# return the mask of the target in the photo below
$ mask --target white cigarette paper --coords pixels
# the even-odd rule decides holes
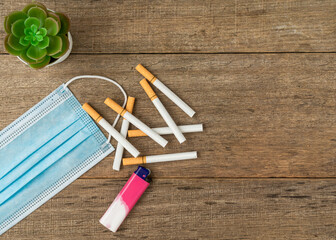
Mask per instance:
[[[155,86],[171,100],[179,107],[188,115],[192,118],[195,113],[195,111],[190,107],[181,99],[167,87],[158,79],[144,67],[140,64],[138,64],[136,68],[136,70]]]
[[[97,123],[99,124],[109,133],[110,133],[112,137],[120,143],[131,155],[135,157],[139,156],[140,152],[124,137],[104,119],[102,119]]]
[[[187,114],[188,116],[193,117],[193,116],[195,113],[195,111],[190,107],[180,98],[167,87],[158,79],[156,79],[153,83],[154,87],[155,86],[171,100]]]
[[[123,158],[123,165],[136,165],[150,163],[164,162],[171,161],[187,160],[192,159],[196,159],[197,157],[197,151],[193,151],[191,152],[177,153],[171,154],[155,155],[149,156],[145,156],[134,158]]]
[[[141,85],[150,99],[153,103],[156,108],[159,112],[161,116],[167,124],[172,130],[172,131],[179,142],[182,143],[186,140],[184,136],[177,126],[172,118],[153,90],[146,79],[144,79],[140,81],[140,83]]]
[[[133,115],[124,109],[119,105],[109,98],[108,98],[103,102],[131,123],[136,127],[145,133],[152,139],[163,147],[165,147],[168,142],[167,140],[166,140],[146,125]]]
[[[191,151],[193,152],[176,153],[172,154],[154,155],[150,156],[146,156],[146,163],[154,163],[159,162],[176,161],[183,160],[196,159],[197,157],[197,151]]]
[[[117,171],[121,170],[120,169],[121,162],[123,154],[123,152],[124,148],[120,142],[119,141],[116,150],[115,156],[113,164],[113,169]],[[129,126],[129,121],[128,121],[125,119],[123,119],[123,120],[120,132],[121,135],[126,138],[127,133]]]
[[[182,133],[188,133],[203,132],[203,124],[194,124],[190,125],[182,125],[178,126],[178,127]],[[160,135],[166,135],[173,134],[172,129],[168,127],[161,127],[157,128],[153,128],[151,129]],[[146,136],[144,133],[139,130],[128,130],[128,137],[139,137]]]
[[[152,101],[155,106],[164,120],[172,131],[175,136],[180,143],[183,143],[186,139],[169,114],[166,109],[158,98],[157,98]]]
[[[139,156],[140,152],[124,137],[111,125],[98,113],[87,103],[86,103],[81,107],[101,126],[116,140],[125,147],[126,150],[135,157]]]
[[[168,141],[163,138],[146,125],[133,115],[126,111],[123,117],[133,124],[136,127],[145,133],[156,142],[162,146],[163,147],[165,147],[168,142]]]
[[[115,157],[113,163],[113,169],[119,172],[124,150],[124,148],[122,144],[118,142],[116,150]],[[126,138],[129,127],[129,121],[123,118],[122,124],[120,132],[121,135]],[[128,97],[126,108],[127,111],[132,112],[134,104],[135,98],[133,97]]]

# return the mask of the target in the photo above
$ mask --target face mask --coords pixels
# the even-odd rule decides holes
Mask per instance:
[[[97,78],[106,80],[118,86],[124,95],[125,99],[123,107],[125,107],[127,96],[121,86],[111,79],[98,76],[89,76],[85,75],[74,78],[62,85],[20,117],[0,132],[0,235],[24,218],[104,158],[114,150],[110,143],[111,135],[107,140],[94,122],[82,108],[79,102],[67,87],[71,82],[80,78]],[[112,126],[115,126],[120,116],[118,116]]]

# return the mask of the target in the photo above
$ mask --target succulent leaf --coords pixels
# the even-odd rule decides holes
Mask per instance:
[[[27,13],[29,13],[27,12],[31,9],[29,8],[35,7],[39,7],[43,9],[45,11],[47,11],[47,9],[42,3],[36,2],[32,2],[34,3],[31,3],[27,5],[23,8],[22,12]]]
[[[44,37],[42,41],[39,42],[37,46],[41,49],[44,49],[48,47],[49,45],[49,37],[47,36],[45,37]]]
[[[36,33],[42,35],[44,38],[47,34],[47,32],[46,28],[40,28],[38,32]]]
[[[49,38],[45,35],[47,34],[47,30],[44,28],[37,29],[39,28],[34,24],[33,23],[30,27],[26,27],[24,30],[25,37],[22,40],[21,38],[22,43],[27,43],[24,41],[29,41],[31,45],[36,46],[42,41],[45,39],[43,38]],[[29,22],[27,25],[29,26]],[[43,44],[44,45],[47,43]],[[47,39],[46,41],[48,41]]]
[[[49,57],[51,56],[45,56],[43,59],[43,61],[39,63],[34,64],[30,64],[29,66],[35,69],[39,69],[44,67],[49,64],[51,58]]]
[[[38,26],[43,26],[43,24],[45,20],[47,17],[47,13],[42,8],[38,7],[33,7],[28,10],[28,16],[31,17],[35,17],[39,19],[40,21],[40,25]]]
[[[15,37],[19,38],[24,35],[24,31],[25,27],[24,23],[25,21],[24,19],[20,19],[16,21],[12,24],[11,31]]]
[[[70,43],[69,42],[68,38],[63,34],[62,35],[58,35],[60,38],[61,36],[62,42],[62,48],[60,52],[54,55],[51,56],[54,58],[60,58],[62,56],[68,51]]]
[[[24,22],[24,24],[26,28],[30,28],[32,25],[36,25],[38,28],[42,26],[41,23],[39,19],[35,17],[28,17]]]
[[[49,36],[49,46],[45,49],[47,49],[47,55],[52,56],[58,53],[62,50],[62,38],[58,36]]]
[[[26,39],[26,36],[21,36],[19,40],[19,43],[24,46],[28,46],[30,44],[30,40]]]
[[[28,48],[28,49],[26,53],[28,57],[34,60],[39,60],[46,56],[47,52],[47,50],[45,49],[41,49],[36,46],[32,45]]]
[[[67,34],[69,32],[70,26],[70,21],[68,17],[62,13],[56,12],[56,13],[59,17],[61,21],[61,27],[59,33],[60,34]]]
[[[32,24],[30,28],[34,34],[36,34],[38,29],[38,26],[34,24],[33,25]]]
[[[19,56],[22,51],[18,51],[14,49],[11,47],[10,46],[8,42],[9,35],[7,35],[4,42],[4,46],[7,52],[15,56]]]
[[[10,30],[9,32],[6,27],[8,19],[8,16],[6,16],[4,20],[4,28],[6,32],[6,33],[10,34]]]
[[[32,32],[31,28],[25,28],[24,31],[24,33],[26,37],[25,38],[26,40],[30,40],[31,39],[33,35],[33,30]]]
[[[47,17],[45,21],[44,26],[47,30],[47,34],[52,36],[56,36],[60,29],[60,26],[58,24],[56,20],[50,17]]]
[[[8,43],[10,47],[14,49],[14,50],[21,51],[27,48],[27,47],[20,44],[20,39],[16,37],[12,34],[10,34],[8,38]]]
[[[36,39],[39,43],[40,42],[43,40],[43,36],[41,35],[36,35]]]
[[[11,31],[11,27],[13,23],[20,19],[25,19],[27,18],[27,14],[24,13],[20,11],[15,11],[11,13],[10,13],[7,18],[5,22],[5,29],[7,33],[10,33]]]
[[[50,17],[57,21],[58,26],[61,27],[61,22],[60,18],[55,12],[49,11],[47,12],[48,16],[49,17]]]
[[[51,58],[58,58],[64,55],[68,51],[70,43],[66,34],[69,32],[70,24],[69,18],[65,15],[61,13],[56,13],[47,9],[44,5],[38,2],[34,2],[25,6],[22,11],[14,11],[4,18],[4,26],[5,30],[8,35],[5,37],[4,46],[9,53],[19,57],[33,68],[42,68],[50,63]]]
[[[36,38],[37,37],[34,38],[30,41],[31,45],[36,47],[37,46],[39,42]]]
[[[42,62],[44,59],[45,58],[39,59],[41,60],[36,60],[32,59],[27,56],[26,51],[22,51],[24,52],[20,52],[22,53],[19,55],[21,59],[25,61],[26,63],[30,64],[34,64]]]

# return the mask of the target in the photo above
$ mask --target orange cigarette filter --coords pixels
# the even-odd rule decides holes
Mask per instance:
[[[102,118],[102,116],[97,112],[87,103],[86,103],[82,106],[85,111],[97,122],[99,122]]]
[[[148,80],[152,83],[154,83],[154,82],[157,78],[144,67],[140,64],[138,64],[136,68],[136,70]]]
[[[133,97],[128,97],[127,103],[125,108],[126,110],[127,111],[131,113],[133,112],[134,102],[135,104],[135,98]]]
[[[124,116],[124,115],[126,111],[124,108],[123,108],[118,104],[114,101],[108,97],[108,98],[105,99],[104,103],[107,105],[116,112],[122,116]]]
[[[151,100],[152,101],[157,98],[157,96],[151,87],[146,79],[144,77],[144,79],[140,81],[140,84],[143,88],[148,96]]]
[[[142,157],[130,158],[123,158],[123,165],[132,165],[145,164],[146,162],[146,156],[140,156]]]
[[[128,130],[128,137],[140,137],[147,136],[145,133],[138,129],[134,130]]]

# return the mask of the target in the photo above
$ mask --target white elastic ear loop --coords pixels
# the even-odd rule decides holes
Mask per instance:
[[[67,81],[64,85],[64,87],[67,87],[69,84],[78,79],[89,78],[95,78],[105,80],[112,83],[118,87],[123,94],[124,96],[124,102],[122,106],[124,108],[125,108],[127,100],[127,95],[125,91],[121,86],[120,84],[113,80],[106,77],[95,75],[82,75],[71,78],[68,82]],[[112,126],[115,127],[120,117],[120,114],[118,114]],[[109,134],[107,142],[109,143],[111,140],[111,135]]]

